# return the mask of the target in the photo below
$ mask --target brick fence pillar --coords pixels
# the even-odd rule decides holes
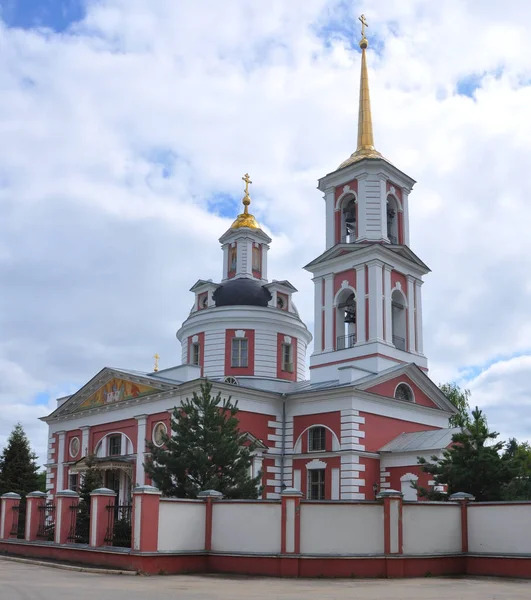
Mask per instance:
[[[132,525],[132,546],[133,550],[143,552],[155,552],[158,548],[158,540],[159,520],[160,500],[161,492],[156,487],[149,485],[134,487],[133,494]]]
[[[476,499],[474,496],[470,494],[462,492],[458,492],[449,496],[450,501],[458,502],[460,504],[461,514],[461,524],[462,552],[467,554],[468,550],[468,504]]]
[[[25,533],[25,541],[31,541],[36,540],[39,526],[39,515],[46,505],[47,495],[45,492],[35,491],[27,495]]]
[[[75,491],[69,490],[64,490],[57,493],[55,496],[56,505],[55,510],[55,543],[62,544],[66,544],[70,536],[70,530],[72,514],[71,506],[73,505],[77,507],[79,500],[79,496]]]
[[[15,510],[16,505],[20,505],[21,497],[20,495],[12,492],[8,492],[0,497],[1,503],[0,530],[0,539],[7,539],[11,537],[17,537],[17,533],[11,535]],[[18,511],[17,513],[17,532],[18,530]]]
[[[89,545],[96,547],[105,545],[105,539],[107,536],[109,526],[113,521],[109,519],[109,511],[114,511],[116,492],[108,488],[98,488],[91,492],[90,528],[89,537]]]
[[[377,494],[378,499],[383,500],[384,508],[384,548],[385,554],[402,554],[403,540],[402,517],[402,502],[403,494],[397,490],[387,489]]]
[[[205,551],[212,551],[212,535],[213,513],[213,501],[223,499],[223,494],[216,490],[203,490],[198,495],[199,499],[205,500]]]

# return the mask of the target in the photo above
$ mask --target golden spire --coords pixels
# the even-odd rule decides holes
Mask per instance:
[[[160,358],[160,357],[157,352],[153,357],[155,361],[154,370],[152,371],[157,372],[158,372],[159,368],[158,366],[158,362]]]
[[[365,35],[365,28],[369,26],[363,13],[359,19],[361,21],[362,35],[359,45],[362,51],[361,67],[359,106],[357,149],[348,159],[341,164],[339,168],[344,167],[365,158],[383,158],[381,154],[375,149],[374,144],[370,99],[369,85],[366,56],[366,50],[368,46],[368,41]]]
[[[245,194],[242,200],[244,207],[244,212],[238,215],[236,219],[233,223],[231,227],[233,229],[244,227],[255,229],[259,229],[260,227],[255,218],[255,217],[248,212],[248,207],[251,203],[251,199],[249,195],[249,184],[253,184],[247,172],[242,178],[245,183]]]

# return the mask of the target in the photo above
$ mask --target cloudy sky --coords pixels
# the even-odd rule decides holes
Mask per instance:
[[[531,439],[531,72],[530,2],[516,0],[501,6],[492,0],[390,0],[344,2],[325,0],[0,0],[0,447],[16,421],[22,421],[38,454],[44,454],[47,427],[36,419],[53,409],[56,397],[73,392],[106,365],[150,371],[154,352],[161,354],[161,368],[179,363],[180,350],[174,335],[193,302],[189,289],[198,278],[221,278],[221,254],[217,240],[238,212],[244,172],[252,174],[253,212],[272,236],[269,277],[290,280],[298,288],[297,305],[311,329],[313,293],[310,275],[300,268],[323,251],[324,245],[324,206],[316,179],[333,170],[355,149],[359,71],[359,13],[369,21],[369,64],[376,146],[387,158],[418,181],[411,198],[411,247],[433,269],[424,286],[425,348],[435,382],[454,380],[472,390],[472,401],[486,409],[490,425],[505,436]]]

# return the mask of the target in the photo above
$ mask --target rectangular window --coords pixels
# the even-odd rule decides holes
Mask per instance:
[[[231,366],[234,368],[248,368],[248,340],[243,338],[234,338],[232,341],[232,345]]]
[[[282,343],[282,371],[288,372],[292,373],[294,369],[293,365],[292,344]]]
[[[308,452],[325,451],[326,447],[326,429],[323,427],[314,427],[309,430],[308,435]]]
[[[68,489],[73,491],[78,492],[78,474],[69,474],[69,482]]]
[[[259,247],[253,246],[252,251],[252,271],[259,274],[261,273],[261,248],[262,247],[258,246]]]
[[[325,469],[313,469],[308,471],[308,489],[307,498],[310,500],[325,500]]]
[[[200,363],[200,347],[199,343],[193,343],[192,346],[192,364],[195,365],[199,365]]]
[[[238,247],[234,246],[229,248],[229,272],[234,272],[236,271],[237,263],[237,248]]]
[[[116,456],[121,455],[121,445],[122,435],[113,435],[109,437],[109,456]]]

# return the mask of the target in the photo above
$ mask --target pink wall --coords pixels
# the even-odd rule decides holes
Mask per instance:
[[[248,341],[248,367],[236,368],[231,366],[232,341],[236,333],[236,329],[227,329],[225,337],[225,375],[230,376],[247,375],[254,376],[255,332],[253,329],[245,329],[245,337]]]
[[[365,471],[360,475],[365,481],[365,486],[360,489],[361,493],[365,493],[365,500],[374,500],[373,484],[376,483],[380,486],[380,463],[379,459],[373,459],[366,457],[360,457],[360,464],[365,465]]]
[[[375,452],[384,445],[402,433],[439,429],[439,428],[378,415],[363,412],[359,414],[365,418],[364,430],[366,435],[365,440],[365,447],[366,451]]]
[[[414,394],[415,403],[424,406],[432,408],[439,408],[435,402],[431,400],[427,394],[426,394],[406,376],[401,376],[387,381],[367,389],[368,391],[379,394],[386,397],[393,398],[395,390],[398,384],[403,382],[410,386]]]
[[[341,287],[343,281],[346,280],[352,288],[356,289],[356,273],[355,269],[351,269],[347,270],[334,274],[334,296],[338,291]]]
[[[394,467],[390,467],[385,470],[391,474],[384,480],[391,483],[391,489],[401,491],[401,483],[400,478],[407,473],[411,473],[419,477],[418,484],[425,489],[429,489],[428,483],[433,477],[428,474],[423,472],[418,465],[410,465],[412,466]],[[419,501],[423,499],[419,497]]]
[[[89,442],[89,453],[94,453],[94,452],[99,441],[109,433],[114,432],[123,433],[129,437],[133,445],[133,452],[136,452],[137,428],[137,423],[136,419],[126,419],[128,420],[116,421],[92,427],[90,431]]]
[[[341,440],[341,420],[340,411],[333,411],[335,412],[321,413],[308,415],[294,416],[294,426],[293,439],[295,444],[301,434],[305,429],[314,425],[323,425],[328,426]],[[332,451],[332,436],[330,432],[327,432],[326,439],[326,451]],[[308,434],[306,431],[302,439],[302,446],[303,450],[308,447]]]

